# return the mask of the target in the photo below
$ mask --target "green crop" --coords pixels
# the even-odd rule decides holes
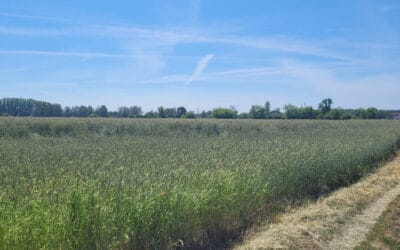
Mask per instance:
[[[380,163],[394,155],[400,143],[400,123],[396,121],[302,121],[210,120],[92,119],[0,118],[0,249],[151,249],[188,248],[217,248],[226,246],[257,220],[288,204],[319,196],[342,186],[350,184],[375,168]]]

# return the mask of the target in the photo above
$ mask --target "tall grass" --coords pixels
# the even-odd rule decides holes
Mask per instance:
[[[0,118],[0,249],[100,249],[118,248],[135,249],[202,248],[214,248],[226,246],[257,219],[263,211],[277,209],[282,204],[299,201],[307,197],[315,197],[341,186],[349,184],[371,171],[380,163],[395,153],[400,141],[400,123],[393,121],[272,121],[160,120],[64,119]]]

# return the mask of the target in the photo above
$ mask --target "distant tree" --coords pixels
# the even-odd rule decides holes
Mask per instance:
[[[207,118],[207,112],[203,110],[200,115],[200,118]]]
[[[106,106],[104,105],[100,105],[102,106],[97,107],[95,111],[95,114],[99,117],[108,117],[108,110]]]
[[[109,112],[109,117],[116,118],[118,118],[118,111],[109,111],[108,114]]]
[[[212,118],[212,111],[205,111],[203,110],[200,115],[201,118]]]
[[[299,118],[302,119],[315,119],[317,116],[317,114],[311,106],[307,106],[299,108],[300,116]]]
[[[250,110],[249,113],[249,117],[252,119],[265,119],[266,117],[266,108],[262,106],[258,105],[253,105]]]
[[[285,113],[285,117],[288,119],[299,119],[299,113],[298,109],[295,105],[289,104],[288,104],[284,106]]]
[[[71,117],[72,116],[71,109],[70,107],[66,106],[63,111],[63,116],[66,117]]]
[[[47,113],[46,111],[46,116],[51,117],[58,117],[62,116],[62,112],[63,110],[61,105],[59,104],[55,104],[45,103],[46,107]]]
[[[178,116],[177,109],[175,108],[165,108],[164,111],[166,118],[177,118]]]
[[[336,108],[332,109],[328,112],[325,114],[325,118],[328,119],[333,120],[337,120],[341,119],[343,111],[341,109],[337,109]]]
[[[152,110],[150,111],[145,113],[143,117],[146,118],[157,118],[158,116],[158,112]]]
[[[352,119],[354,116],[351,111],[347,110],[343,110],[341,113],[340,118],[341,120],[345,120]]]
[[[60,104],[54,104],[46,102],[33,100],[34,99],[12,98],[4,98],[0,100],[0,113],[6,113],[13,116],[50,116],[48,117],[55,116],[62,116],[63,110]]]
[[[129,117],[129,108],[125,106],[122,106],[118,108],[118,117],[125,118]]]
[[[356,118],[361,119],[367,119],[367,111],[365,109],[361,108],[358,109],[354,111],[356,116]]]
[[[311,107],[309,106],[299,107],[289,104],[284,107],[285,111],[285,117],[288,119],[313,119],[317,118],[318,113]]]
[[[279,108],[277,108],[273,110],[269,113],[269,117],[267,118],[274,119],[282,119],[284,118],[284,114],[281,113]]]
[[[129,113],[128,117],[133,118],[137,118],[141,117],[143,113],[142,114],[142,110],[140,106],[132,106],[130,107],[129,108]]]
[[[366,118],[369,119],[376,119],[380,118],[378,116],[378,110],[376,108],[372,107],[368,108],[367,107],[366,114]]]
[[[331,106],[333,103],[333,102],[331,98],[327,98],[327,99],[322,100],[320,104],[319,105],[319,109],[323,112],[321,113],[325,114],[331,110]]]
[[[233,119],[237,117],[237,110],[230,108],[216,108],[212,110],[212,116],[213,118],[222,119]]]
[[[271,105],[269,101],[268,100],[265,104],[265,108],[266,114],[270,113],[271,111]]]
[[[164,107],[163,106],[159,106],[161,107],[158,107],[157,112],[158,110],[158,118],[165,118],[167,117],[165,111]]]
[[[187,112],[187,111],[185,107],[181,106],[182,107],[178,107],[177,110],[177,117],[180,118],[186,114]]]
[[[76,117],[89,117],[94,111],[92,107],[90,106],[86,106],[83,105],[79,106],[75,106],[71,107],[70,113],[71,111],[71,116]]]
[[[184,118],[192,119],[197,117],[196,116],[194,112],[192,111],[188,111],[190,112],[186,112],[185,115],[181,116]]]
[[[250,117],[249,113],[243,112],[244,113],[240,113],[238,116],[239,119],[250,119]]]

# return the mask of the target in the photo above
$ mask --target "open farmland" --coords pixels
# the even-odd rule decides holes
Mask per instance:
[[[72,248],[87,249],[128,248],[138,249],[155,248],[175,248],[183,245],[187,248],[204,248],[225,246],[264,213],[278,209],[284,204],[300,201],[309,197],[315,197],[351,183],[375,168],[381,162],[394,155],[400,143],[400,123],[396,121],[296,121],[219,120],[91,119],[0,118],[0,249],[68,249]]]

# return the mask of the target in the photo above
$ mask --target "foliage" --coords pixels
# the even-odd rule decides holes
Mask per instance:
[[[106,106],[104,105],[99,106],[101,107],[96,108],[95,113],[98,117],[108,117],[108,110]]]
[[[267,115],[268,117],[268,115],[271,111],[271,105],[269,101],[268,100],[265,104],[265,110]]]
[[[105,105],[98,107],[94,110],[91,106],[67,106],[62,109],[61,105],[38,101],[32,99],[10,98],[0,99],[0,114],[3,116],[20,116],[55,117],[59,116],[70,117],[101,117],[124,118],[182,118],[187,112],[186,108],[182,106],[177,108],[173,107],[165,107],[161,106],[155,111],[152,110],[143,114],[141,107],[137,106],[126,107],[126,106],[119,107],[117,111],[109,111]],[[396,110],[379,110],[373,107],[366,109],[350,109],[332,108],[333,100],[328,98],[319,103],[319,110],[314,110],[311,106],[299,107],[289,104],[285,106],[285,113],[281,113],[279,108],[271,111],[271,104],[268,100],[264,106],[258,105],[253,105],[248,113],[241,113],[239,116],[237,111],[233,106],[229,108],[217,108],[212,111],[202,111],[197,118],[207,118],[230,119],[236,118],[245,119],[323,119],[336,120],[359,119],[393,119],[393,114]]]
[[[7,114],[13,116],[40,116],[45,117],[58,116],[62,116],[62,109],[61,105],[57,104],[52,104],[47,102],[32,100],[34,99],[10,98],[4,98],[0,100],[0,114]]]
[[[262,106],[258,105],[253,105],[250,110],[249,113],[249,117],[253,119],[265,119],[267,116],[266,108]]]
[[[285,111],[286,118],[289,119],[316,119],[318,115],[318,112],[313,109],[314,108],[308,106],[302,107],[298,107],[289,104],[284,107]]]
[[[188,111],[190,112],[187,112],[181,117],[186,118],[190,118],[191,119],[196,118],[196,116],[194,112],[192,111]]]
[[[177,109],[175,108],[165,108],[165,118],[178,118],[178,116]]]
[[[187,113],[187,111],[185,107],[181,106],[182,107],[178,107],[177,110],[177,118],[179,118],[183,116]]]
[[[238,116],[239,119],[250,119],[250,117],[249,113],[248,113],[242,112],[244,113],[240,113]]]
[[[142,110],[140,106],[135,106],[137,105],[129,107],[129,117],[132,118],[140,118],[142,115]]]
[[[0,249],[165,249],[184,244],[185,248],[223,248],[256,220],[261,211],[275,211],[289,202],[295,202],[350,183],[369,172],[381,162],[391,156],[399,145],[400,128],[397,121],[272,121],[257,120],[113,119],[75,119],[19,118],[1,117],[0,125]]]
[[[237,112],[235,109],[231,108],[216,108],[212,110],[212,116],[213,118],[222,119],[233,119],[237,117]]]
[[[320,104],[319,105],[319,109],[323,112],[321,113],[325,114],[331,110],[331,106],[333,103],[333,102],[331,98],[327,98],[327,99],[322,100]]]

